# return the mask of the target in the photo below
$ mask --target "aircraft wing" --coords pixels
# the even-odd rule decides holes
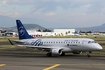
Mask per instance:
[[[26,43],[18,40],[12,40],[8,39],[8,40],[12,46],[13,45],[18,44],[23,45]]]
[[[16,45],[19,46],[24,46],[29,48],[33,48],[46,49],[52,49],[59,48],[63,48],[63,46],[58,46],[60,47],[56,46],[40,46],[28,45]]]
[[[30,48],[40,49],[46,51],[47,51],[53,50],[53,52],[56,52],[59,50],[66,51],[64,50],[68,51],[72,51],[73,50],[67,47],[61,46],[49,46],[51,45],[47,46],[38,46],[26,45],[16,45],[18,46]],[[56,51],[54,51],[54,50],[55,50]]]
[[[47,46],[46,45],[44,46],[37,46],[31,45],[27,44],[29,45],[25,44],[25,42],[17,41],[19,40],[12,41],[9,39],[8,39],[11,45],[13,45],[23,47],[32,48],[43,49],[47,50],[54,49],[63,49],[65,47],[63,46],[49,46],[51,45]],[[12,43],[14,42],[18,44],[16,44]]]

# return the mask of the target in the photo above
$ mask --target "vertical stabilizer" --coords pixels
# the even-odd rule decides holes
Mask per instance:
[[[20,39],[30,39],[34,37],[30,36],[23,25],[20,20],[16,20],[17,27],[19,38]]]

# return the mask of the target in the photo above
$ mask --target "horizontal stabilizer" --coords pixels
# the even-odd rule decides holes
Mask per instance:
[[[7,40],[9,41],[11,45],[14,45],[10,39]]]

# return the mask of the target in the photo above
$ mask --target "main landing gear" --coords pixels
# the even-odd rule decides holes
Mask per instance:
[[[50,52],[46,54],[46,56],[51,57],[52,55],[52,53]]]
[[[51,51],[50,53],[49,51],[46,55],[46,56],[51,57],[52,55]],[[65,53],[63,51],[61,55],[60,53],[60,56],[65,56]]]
[[[87,53],[87,57],[90,57],[90,52],[88,51],[89,52],[85,52]]]
[[[65,56],[65,53],[63,51],[62,54],[59,56]]]

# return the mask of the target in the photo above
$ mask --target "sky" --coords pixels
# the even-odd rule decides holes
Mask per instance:
[[[25,23],[29,23],[38,24],[44,27],[51,28],[65,28],[82,27],[89,27],[103,25],[101,24],[105,23],[105,0],[0,0],[0,16],[2,19],[0,21],[2,21],[2,25],[0,22],[0,26],[11,26],[15,25],[15,19],[20,19],[25,25]],[[14,20],[13,22],[9,21],[9,19],[13,19]],[[8,18],[5,18],[6,17]]]

